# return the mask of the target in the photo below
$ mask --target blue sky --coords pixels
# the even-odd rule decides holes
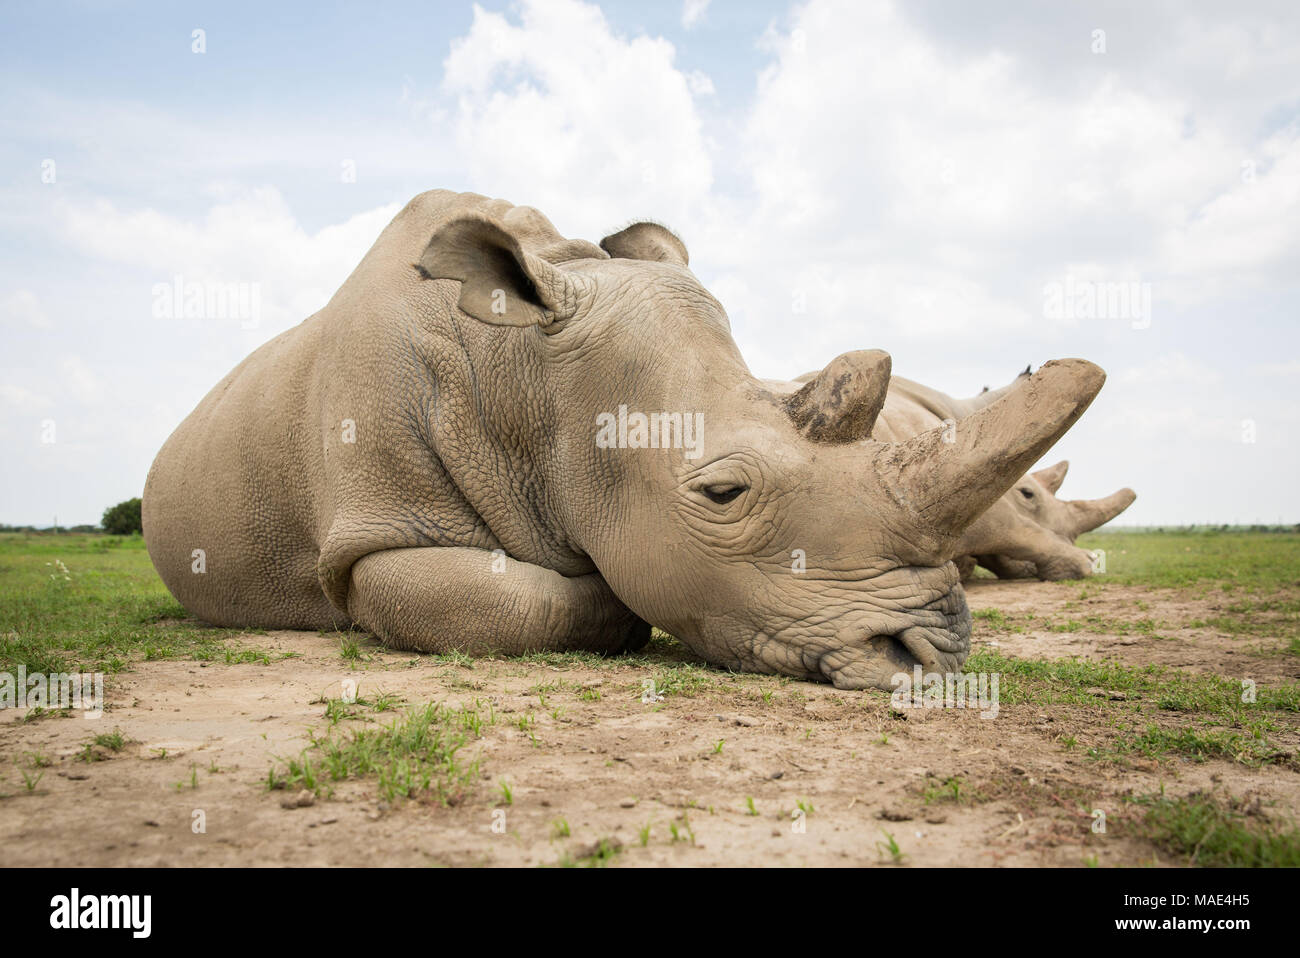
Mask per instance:
[[[1109,371],[1107,389],[1049,458],[1073,461],[1063,495],[1098,497],[1127,484],[1140,493],[1125,522],[1300,522],[1293,489],[1300,466],[1300,329],[1296,313],[1300,228],[1300,15],[1285,3],[892,4],[881,2],[586,4],[573,0],[531,0],[516,4],[41,4],[0,9],[0,439],[9,466],[0,477],[0,523],[96,522],[105,506],[139,492],[154,452],[205,392],[250,350],[321,307],[402,202],[426,188],[471,189],[541,208],[565,234],[595,239],[637,217],[669,222],[691,247],[692,267],[728,308],[737,340],[756,374],[793,377],[851,348],[889,350],[896,372],[961,395],[1008,381],[1024,364],[1082,355]],[[154,288],[178,275],[200,283],[256,285],[263,309],[254,329],[223,320],[162,320],[151,312]],[[1061,317],[1045,307],[1048,289],[1103,289],[1123,283],[1150,295],[1150,315]],[[191,52],[193,29],[206,30],[206,53]]]

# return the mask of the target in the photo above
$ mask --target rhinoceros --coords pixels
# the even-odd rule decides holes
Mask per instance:
[[[963,532],[955,558],[965,580],[972,574],[978,562],[1001,578],[1073,579],[1089,576],[1093,568],[1093,554],[1074,545],[1079,535],[1107,523],[1136,500],[1136,494],[1126,487],[1100,500],[1061,500],[1055,497],[1069,468],[1067,460],[1024,476]],[[887,398],[870,434],[876,441],[899,442],[975,413],[1004,396],[1030,375],[1028,368],[1010,386],[986,391],[971,399],[958,399],[903,377],[891,376]],[[808,373],[791,382],[768,381],[775,391],[789,395],[819,374]]]
[[[536,210],[476,195],[434,191],[417,196],[397,215],[324,309],[260,347],[217,384],[165,443],[150,470],[143,499],[144,532],[151,559],[170,591],[193,615],[217,625],[293,629],[360,627],[395,649],[517,654],[543,650],[619,651],[645,643],[652,622],[719,667],[833,681],[839,688],[890,687],[890,676],[919,664],[932,673],[956,671],[969,652],[970,616],[951,556],[962,533],[1068,429],[1100,390],[1105,373],[1086,360],[1055,361],[959,424],[957,443],[944,443],[937,429],[898,443],[860,443],[885,400],[889,372],[875,352],[845,354],[792,397],[777,396],[749,372],[732,338],[726,313],[690,270],[685,245],[661,225],[639,222],[596,243],[565,238]]]
[[[1090,562],[1083,567],[1074,553],[1062,550],[1061,541],[1073,545],[1080,534],[1094,530],[1117,516],[1136,500],[1136,493],[1131,488],[1124,488],[1098,500],[1060,500],[1056,495],[1069,468],[1069,462],[1064,460],[1052,466],[1028,474],[1002,498],[1012,506],[1010,513],[994,515],[992,524],[997,530],[997,540],[990,539],[992,550],[972,553],[971,558],[1001,578],[1038,578],[1046,580],[1084,577],[1092,573],[1092,554],[1087,552]],[[1042,537],[1026,521],[1056,537],[1039,546]],[[997,503],[986,516],[1000,509]],[[984,548],[981,543],[973,543],[974,548]]]

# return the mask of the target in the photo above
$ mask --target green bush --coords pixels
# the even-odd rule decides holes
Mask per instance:
[[[135,533],[142,533],[141,500],[138,496],[110,507],[104,512],[101,524],[106,533],[114,535],[129,535]]]

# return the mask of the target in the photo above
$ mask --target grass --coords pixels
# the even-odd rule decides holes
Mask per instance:
[[[1103,704],[1092,689],[1123,692],[1126,702],[1148,701],[1167,711],[1207,712],[1235,722],[1251,712],[1300,712],[1300,682],[1257,687],[1255,703],[1243,702],[1243,687],[1240,681],[1218,676],[1183,673],[1155,665],[1132,667],[1120,663],[1070,659],[1045,661],[1015,658],[986,647],[975,650],[963,667],[965,673],[998,673],[1000,705]]]
[[[380,796],[390,802],[403,798],[436,801],[444,805],[457,804],[472,785],[478,774],[478,760],[466,761],[459,754],[467,743],[465,710],[453,709],[440,704],[429,704],[411,709],[385,727],[338,730],[333,724],[323,736],[311,735],[311,745],[297,757],[272,766],[267,779],[268,789],[305,789],[319,795],[326,791],[329,783],[346,780],[375,779]]]
[[[696,664],[685,663],[658,669],[651,677],[640,680],[632,686],[642,702],[648,704],[670,697],[691,697],[717,684],[720,678],[719,673],[707,666]]]
[[[30,672],[121,672],[134,661],[173,658],[222,661],[227,656],[226,640],[251,633],[247,630],[211,628],[198,623],[172,598],[153,569],[141,537],[120,537],[86,534],[56,534],[0,533],[0,671],[14,672],[20,664]]]
[[[1149,723],[1143,730],[1121,726],[1113,743],[1107,747],[1090,750],[1089,754],[1096,758],[1113,758],[1136,754],[1157,760],[1174,753],[1199,762],[1212,758],[1221,758],[1247,765],[1258,765],[1291,759],[1290,753],[1273,746],[1263,733],[1251,731],[1244,733],[1216,729],[1200,730],[1192,727],[1168,728]]]
[[[1208,793],[1197,793],[1184,798],[1169,798],[1162,794],[1139,796],[1131,800],[1145,813],[1138,830],[1160,848],[1178,857],[1181,864],[1214,867],[1300,867],[1300,831],[1294,826],[1269,821],[1255,813],[1240,800],[1220,799]]]
[[[1251,591],[1281,589],[1295,584],[1300,553],[1300,531],[1255,532],[1231,530],[1162,529],[1158,531],[1111,531],[1091,533],[1080,537],[1077,544],[1084,549],[1105,551],[1107,572],[1101,578],[1108,583],[1162,587],[1182,587],[1210,582]]]
[[[1254,701],[1246,701],[1241,681],[1213,675],[1184,673],[1154,665],[1131,667],[1115,662],[1098,662],[1074,659],[1043,661],[1009,657],[986,647],[974,653],[964,667],[965,672],[999,674],[999,706],[1030,705],[1040,707],[1069,705],[1113,713],[1110,739],[1086,750],[1092,759],[1123,762],[1135,757],[1161,760],[1176,754],[1198,762],[1214,756],[1253,766],[1274,762],[1295,763],[1290,750],[1273,745],[1269,735],[1294,724],[1294,713],[1300,711],[1300,683],[1282,683],[1254,688]],[[1080,744],[1077,735],[1062,733],[1061,744],[1070,749]]]
[[[590,850],[576,859],[567,852],[563,854],[557,865],[564,868],[581,867],[607,867],[621,852],[621,843],[614,839],[601,838]]]
[[[882,854],[888,854],[893,864],[901,864],[904,857],[900,847],[893,834],[881,828],[881,833],[885,836],[886,842],[877,841],[877,848]]]
[[[964,802],[968,803],[974,800],[975,796],[970,789],[963,790],[965,785],[960,776],[953,776],[945,779],[941,782],[933,778],[927,778],[922,791],[922,797],[925,804],[948,802],[960,805]]]

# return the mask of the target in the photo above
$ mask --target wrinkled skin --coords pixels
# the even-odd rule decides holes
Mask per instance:
[[[967,440],[952,446],[927,433],[903,443],[860,442],[888,389],[888,356],[847,353],[793,397],[779,396],[748,373],[721,307],[690,272],[681,240],[655,224],[638,224],[595,244],[562,238],[536,210],[472,195],[434,191],[407,204],[325,309],[261,347],[218,384],[168,440],[150,471],[142,504],[150,556],[168,588],[192,613],[218,625],[313,629],[360,625],[394,648],[477,653],[583,649],[612,653],[644,643],[653,622],[718,666],[833,681],[840,688],[890,687],[890,676],[920,663],[929,671],[955,671],[969,651],[970,617],[952,557],[962,531],[1075,422],[1102,384],[1102,371],[1080,359],[1056,362],[960,424]],[[699,448],[604,448],[596,439],[600,417],[620,408],[702,415],[704,426]]]
[[[1056,497],[1069,466],[1065,460],[1049,468],[1025,475],[961,534],[956,561],[965,581],[979,563],[1001,578],[1078,579],[1093,574],[1093,554],[1074,545],[1078,535],[1096,528],[1118,515],[1134,501],[1137,495],[1126,487],[1101,500],[1061,500]],[[871,433],[873,439],[898,442],[969,415],[1007,394],[1017,383],[962,401],[902,377],[892,376],[886,401]],[[792,382],[769,382],[777,392],[791,392],[817,374],[809,373]],[[1028,377],[1028,370],[1016,380]]]

